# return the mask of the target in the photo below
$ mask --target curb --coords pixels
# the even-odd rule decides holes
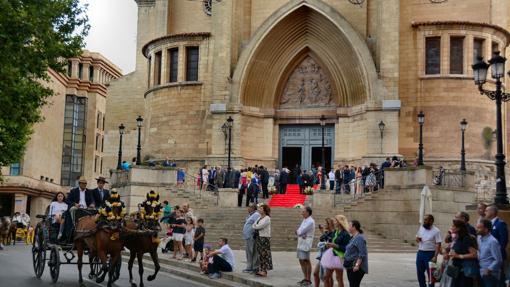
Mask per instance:
[[[244,286],[257,287],[273,287],[274,285],[258,281],[238,275],[238,274],[230,272],[223,272],[221,279],[214,280],[200,274],[200,268],[194,264],[190,264],[185,262],[174,260],[159,258],[161,269],[160,271],[173,274],[194,281],[216,287]],[[143,256],[144,264],[147,264],[153,268],[152,260],[148,254]],[[123,261],[128,261],[129,257],[128,253],[123,252]]]

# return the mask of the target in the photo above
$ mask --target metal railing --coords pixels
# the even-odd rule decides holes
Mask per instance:
[[[440,170],[433,171],[433,183],[435,186],[446,187],[462,188],[466,186],[466,173],[459,171],[454,171],[442,169],[438,169]]]
[[[338,187],[338,181],[335,181],[334,194],[333,207],[337,207],[339,205],[343,205],[352,203],[368,195],[376,193],[383,188],[384,184],[384,180],[383,171],[379,170],[375,172],[367,175],[358,176],[352,179],[347,182],[342,182]]]
[[[215,195],[216,199],[216,205],[219,205],[219,201],[220,195],[218,191],[218,186],[216,185],[210,184],[208,181],[204,189],[204,183],[203,185],[202,180],[199,181],[200,183],[200,187],[198,186],[198,182],[199,179],[195,176],[185,173],[185,181],[184,186],[191,187],[192,185],[193,190],[193,194],[196,195],[198,194],[199,199],[203,198],[202,197],[202,192],[211,192],[214,197]]]

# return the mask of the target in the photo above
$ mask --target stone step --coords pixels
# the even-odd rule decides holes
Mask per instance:
[[[216,280],[212,280],[196,271],[183,267],[179,267],[169,264],[165,263],[162,259],[159,259],[160,263],[160,272],[166,273],[193,281],[194,282],[201,283],[207,286],[218,287],[226,287],[249,286],[251,285],[240,284],[236,282],[222,278]],[[152,261],[149,256],[144,256],[143,261],[144,266],[148,266],[149,268],[154,269],[154,265]],[[129,256],[123,254],[122,259],[125,263],[129,261]],[[137,264],[137,260],[135,260],[135,264]],[[136,272],[135,273],[135,281],[136,279]]]

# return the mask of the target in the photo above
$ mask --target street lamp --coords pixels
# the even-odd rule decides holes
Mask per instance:
[[[125,126],[121,123],[119,127],[120,142],[119,143],[118,159],[117,170],[118,170],[122,169],[121,164],[122,166],[122,141],[125,130]]]
[[[417,165],[419,166],[423,166],[424,165],[423,158],[423,127],[425,119],[425,114],[422,112],[424,111],[420,111],[418,115],[418,122],[420,126],[419,143],[419,148],[418,161]]]
[[[465,130],[466,130],[468,126],[468,122],[464,119],[460,122],[461,134],[461,159],[460,170],[464,172],[466,171],[465,156]]]
[[[321,177],[322,175],[321,182],[321,187],[320,185],[321,190],[325,190],[326,189],[325,178],[326,178],[325,173],[326,169],[325,168],[325,131],[326,117],[323,115],[321,115],[320,119],[320,123],[322,130],[322,142],[321,146],[322,170]]]
[[[502,84],[501,79],[505,73],[504,67],[506,58],[500,56],[500,52],[498,50],[489,61],[489,64],[485,63],[482,57],[478,57],[478,62],[472,66],[475,84],[477,85],[481,94],[486,96],[490,99],[496,101],[496,116],[497,124],[496,128],[497,148],[497,152],[495,156],[496,174],[496,187],[495,204],[508,205],[509,203],[507,196],[505,173],[505,156],[503,153],[502,120],[501,103],[510,100],[510,94],[502,92]],[[490,66],[491,68],[492,78],[496,80],[496,91],[492,91],[483,89],[483,85],[486,83],[487,71]]]
[[[138,139],[137,150],[136,165],[141,165],[141,129],[143,122],[143,118],[139,115],[137,119],[136,118],[138,130]]]
[[[228,187],[231,187],[231,147],[232,135],[233,119],[230,115],[225,124],[228,129],[228,159],[227,178],[227,183]]]
[[[379,124],[378,125],[380,132],[380,136],[381,140],[380,145],[380,153],[383,154],[383,135],[385,127],[385,123],[381,120]]]

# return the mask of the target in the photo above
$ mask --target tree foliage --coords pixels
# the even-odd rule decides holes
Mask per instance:
[[[42,120],[41,107],[47,103],[47,99],[53,95],[53,91],[43,84],[50,79],[48,74],[49,68],[59,72],[63,72],[69,58],[80,55],[89,26],[86,14],[86,7],[80,6],[79,0],[0,0],[0,166],[14,163],[21,159],[35,123]]]

